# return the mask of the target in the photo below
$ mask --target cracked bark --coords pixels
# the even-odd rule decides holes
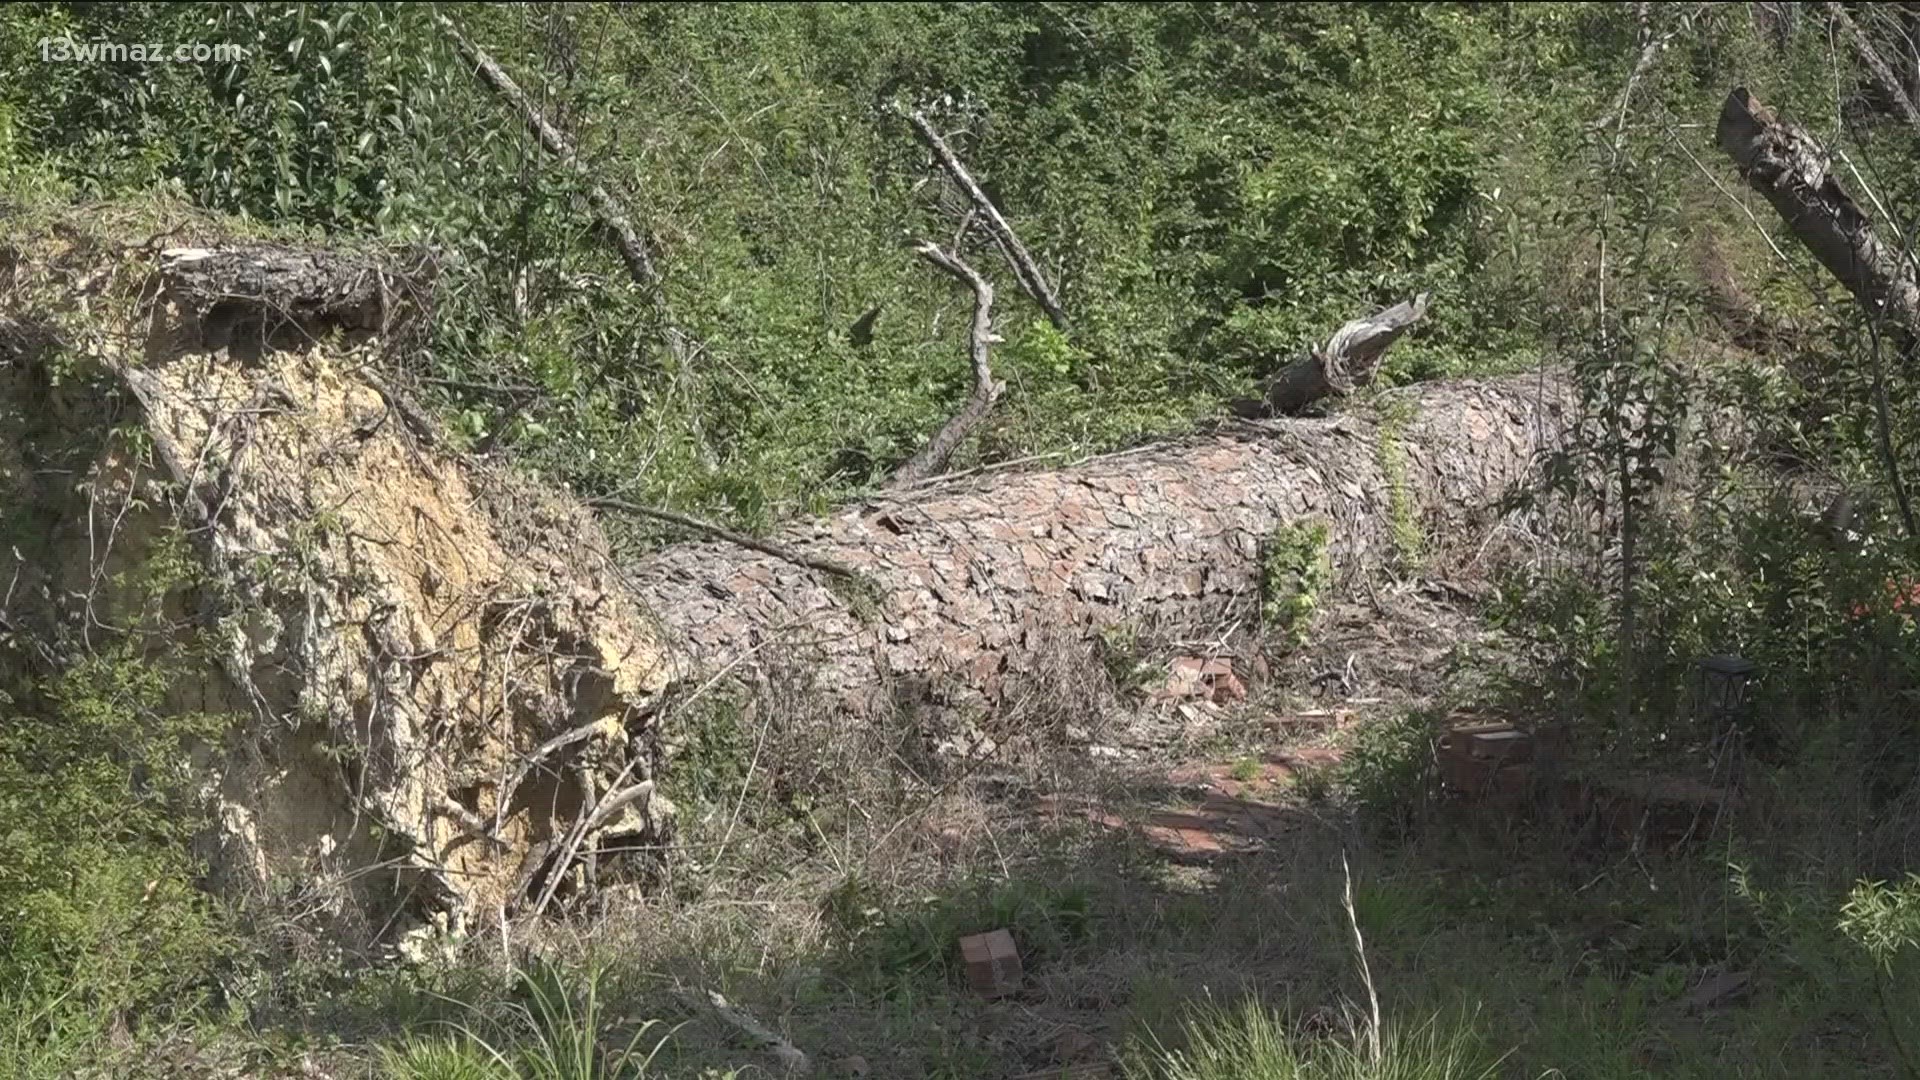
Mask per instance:
[[[1428,532],[1472,553],[1499,518],[1498,500],[1533,469],[1538,451],[1555,439],[1566,400],[1559,380],[1530,376],[1503,380],[1428,384],[1390,392],[1389,402],[1413,416],[1395,436],[1407,466],[1390,478],[1381,464],[1379,423],[1364,412],[1335,418],[1222,423],[1217,430],[1056,470],[1011,471],[942,482],[872,500],[780,531],[777,538],[845,564],[876,585],[878,603],[865,611],[826,581],[777,558],[719,543],[688,543],[655,553],[630,567],[629,581],[695,668],[750,662],[761,645],[818,673],[817,686],[858,708],[885,704],[893,688],[911,681],[989,697],[1030,661],[1038,644],[1061,634],[1091,638],[1101,627],[1131,621],[1214,619],[1257,597],[1259,545],[1281,523],[1326,520],[1336,567],[1355,573],[1394,559],[1394,505],[1414,507]]]

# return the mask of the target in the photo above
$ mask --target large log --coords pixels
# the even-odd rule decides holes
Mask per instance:
[[[861,708],[901,681],[992,698],[1042,641],[1091,636],[1101,627],[1126,623],[1161,626],[1231,618],[1235,605],[1254,606],[1262,545],[1281,524],[1317,519],[1327,523],[1335,566],[1353,571],[1394,559],[1394,517],[1415,512],[1428,533],[1475,550],[1511,485],[1528,474],[1543,443],[1554,437],[1564,405],[1558,382],[1531,376],[1509,380],[1428,384],[1391,392],[1382,414],[1234,423],[1212,433],[1057,470],[990,474],[874,501],[780,533],[780,543],[854,568],[879,588],[877,609],[863,609],[861,594],[833,576],[721,542],[685,543],[654,554],[634,566],[633,585],[694,665],[709,669],[776,656],[816,663],[820,686]]]

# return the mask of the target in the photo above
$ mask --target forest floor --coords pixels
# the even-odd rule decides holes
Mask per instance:
[[[1339,1033],[1363,1016],[1368,999],[1352,925],[1363,933],[1366,965],[1388,1028],[1466,1024],[1505,1077],[1864,1077],[1897,1075],[1870,987],[1825,948],[1742,896],[1733,867],[1755,845],[1746,816],[1674,850],[1575,842],[1576,829],[1557,810],[1460,806],[1410,790],[1382,750],[1411,725],[1488,698],[1505,655],[1466,589],[1425,581],[1399,584],[1324,613],[1311,646],[1278,663],[1242,701],[1151,700],[1096,741],[992,758],[867,811],[804,814],[811,836],[735,802],[689,812],[682,863],[663,887],[607,901],[527,943],[576,986],[593,984],[611,1029],[667,1038],[648,1076],[783,1076],[775,1058],[688,993],[716,991],[809,1056],[814,1076],[1002,1078],[1123,1076],[1129,1056],[1156,1045],[1178,1046],[1192,1005],[1257,999],[1289,1016],[1296,1031]],[[369,1048],[495,1014],[511,997],[499,942],[479,933],[456,958],[359,980],[337,996],[259,1025],[244,1075],[379,1076]],[[1001,927],[1012,931],[1024,968],[1014,992],[992,1000],[968,989],[957,939]],[[1389,785],[1397,801],[1380,805],[1366,785]]]

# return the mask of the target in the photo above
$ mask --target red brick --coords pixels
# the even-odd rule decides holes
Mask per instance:
[[[1009,931],[1000,928],[991,932],[961,938],[959,942],[970,986],[975,991],[989,997],[1005,996],[1017,990],[1021,981],[1022,965],[1015,943]]]

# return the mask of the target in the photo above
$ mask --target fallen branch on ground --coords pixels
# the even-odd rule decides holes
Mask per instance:
[[[697,994],[689,990],[681,990],[676,993],[684,1003],[698,1010],[708,1011],[755,1041],[785,1067],[790,1075],[807,1075],[811,1070],[811,1062],[807,1054],[748,1014],[729,1004],[721,994],[710,990]]]
[[[846,565],[828,559],[808,555],[785,545],[748,536],[707,521],[674,512],[611,498],[589,499],[589,506],[653,518],[705,536],[752,550],[798,565],[854,581],[861,579],[859,573]]]

